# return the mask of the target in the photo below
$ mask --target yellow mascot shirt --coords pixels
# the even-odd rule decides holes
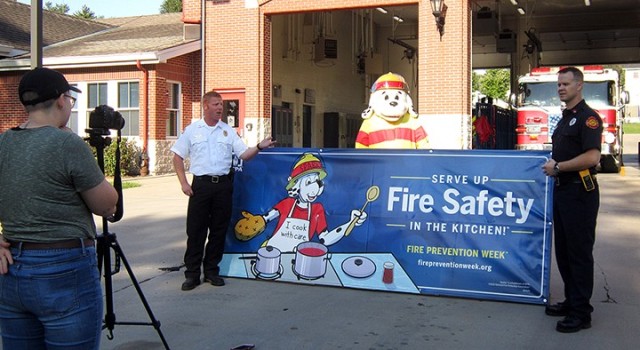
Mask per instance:
[[[424,129],[417,118],[412,117],[408,112],[404,116],[394,123],[391,123],[378,116],[374,115],[370,118],[364,120],[356,139],[356,148],[387,149],[423,149],[428,148],[428,138]]]

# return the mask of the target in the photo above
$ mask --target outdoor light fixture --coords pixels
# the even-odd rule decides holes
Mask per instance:
[[[432,10],[432,14],[435,16],[437,29],[439,31],[441,40],[444,33],[444,29],[447,6],[444,2],[444,0],[430,0]]]
[[[589,0],[584,0],[585,6],[590,6],[591,5],[591,1]]]
[[[512,5],[517,6],[518,4],[517,0],[510,0],[512,4]]]
[[[525,11],[522,7],[518,7],[517,10],[521,15],[525,15],[526,12]]]
[[[376,8],[376,10],[384,14],[386,14],[388,11],[385,9],[381,7],[377,7],[379,8]]]
[[[402,23],[404,20],[400,17],[396,15],[395,16],[394,14],[393,19],[396,21],[400,23]]]

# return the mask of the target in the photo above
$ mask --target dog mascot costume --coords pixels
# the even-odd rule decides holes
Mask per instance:
[[[356,139],[356,148],[388,149],[424,149],[429,147],[428,136],[420,122],[417,114],[413,109],[413,104],[406,81],[402,76],[390,72],[379,77],[373,85],[368,108],[362,114],[363,121]]]

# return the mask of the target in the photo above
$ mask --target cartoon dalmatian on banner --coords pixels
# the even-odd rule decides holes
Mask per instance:
[[[326,218],[325,210],[322,203],[315,203],[323,193],[325,187],[323,181],[327,173],[320,158],[310,153],[304,153],[296,162],[291,171],[286,187],[288,197],[280,201],[264,215],[255,215],[242,210],[243,217],[236,224],[234,229],[236,238],[242,241],[248,241],[263,232],[270,221],[278,219],[274,233],[261,246],[271,246],[282,252],[292,252],[298,244],[309,241],[317,235],[321,244],[327,246],[332,245],[349,235],[355,226],[361,226],[367,218],[367,213],[363,209],[355,209],[351,211],[349,221],[329,231]]]
[[[424,149],[429,147],[428,136],[421,124],[417,114],[413,109],[413,104],[406,81],[401,75],[390,72],[379,77],[373,85],[368,107],[362,114],[363,121],[356,139],[356,148],[391,149]]]

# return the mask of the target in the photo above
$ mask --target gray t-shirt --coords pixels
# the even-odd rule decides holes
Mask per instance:
[[[5,238],[16,241],[39,242],[47,242],[80,238],[95,238],[96,229],[92,214],[79,194],[98,185],[105,179],[89,147],[78,135],[52,127],[42,127],[32,129],[11,129],[0,135],[0,222]]]

